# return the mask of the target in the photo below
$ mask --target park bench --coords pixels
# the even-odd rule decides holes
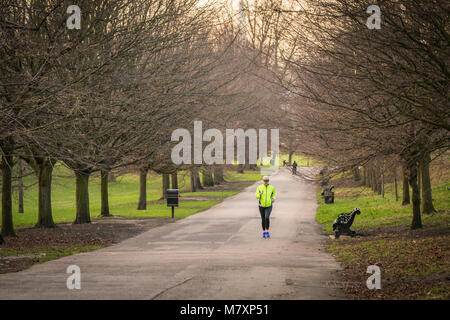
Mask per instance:
[[[356,214],[360,214],[361,213],[360,208],[356,207],[349,213],[341,213],[334,222],[333,225],[333,230],[335,233],[335,239],[340,238],[338,237],[342,234],[346,234],[352,237],[356,236],[356,232],[351,230],[350,229],[354,221]]]
[[[324,188],[321,194],[324,199],[325,204],[333,204],[334,202],[334,193],[333,188],[334,190],[334,185],[333,185],[329,188]]]

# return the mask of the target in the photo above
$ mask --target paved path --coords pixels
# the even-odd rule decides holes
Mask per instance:
[[[257,184],[207,210],[176,222],[153,229],[113,246],[98,250],[66,257],[34,266],[21,272],[0,275],[0,299],[334,299],[343,298],[342,292],[329,283],[336,280],[336,271],[339,267],[332,257],[324,251],[325,236],[320,234],[321,227],[313,220],[317,206],[314,185],[290,174],[286,169],[281,169],[271,177],[271,184],[275,186],[278,194],[271,217],[271,239],[262,239],[259,213],[254,195]],[[68,266],[75,264],[81,268],[81,290],[67,290],[66,281],[69,275],[65,273]]]

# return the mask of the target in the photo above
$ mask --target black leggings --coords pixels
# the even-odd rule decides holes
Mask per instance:
[[[259,206],[260,216],[261,214],[262,225],[262,229],[265,230],[267,229],[268,231],[270,224],[270,214],[272,210],[272,206],[268,207],[265,207]]]

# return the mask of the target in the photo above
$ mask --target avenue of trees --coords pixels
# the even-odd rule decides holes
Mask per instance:
[[[51,200],[52,172],[57,162],[73,170],[76,181],[74,223],[89,223],[89,177],[97,171],[101,177],[102,215],[109,216],[108,187],[111,173],[126,168],[140,173],[140,197],[136,209],[146,209],[146,180],[149,169],[163,175],[162,189],[177,185],[177,170],[189,170],[192,191],[223,181],[223,165],[174,165],[171,160],[171,132],[178,127],[193,131],[193,121],[201,120],[204,128],[268,128],[280,128],[280,151],[291,154],[298,150],[327,164],[331,172],[350,170],[369,187],[382,194],[385,179],[402,174],[398,182],[404,186],[403,203],[413,203],[412,228],[421,228],[421,213],[434,212],[429,175],[429,164],[434,158],[447,151],[450,143],[450,126],[448,100],[449,78],[449,8],[446,0],[378,1],[381,12],[381,29],[369,29],[366,24],[370,1],[354,0],[239,0],[239,10],[233,9],[229,1],[171,0],[5,0],[0,2],[0,147],[2,180],[2,236],[13,236],[12,189],[15,175],[35,174],[38,184],[38,227],[54,227]],[[78,5],[81,11],[81,29],[68,29],[67,24],[69,5]],[[250,166],[246,163],[239,166],[240,171]]]
[[[191,171],[192,191],[224,181],[222,165],[209,166],[191,165],[175,166],[170,159],[171,133],[176,128],[192,129],[193,120],[202,120],[205,127],[225,128],[257,126],[259,117],[250,115],[248,111],[258,106],[264,111],[263,91],[249,70],[256,67],[250,62],[259,54],[247,46],[236,19],[236,14],[227,3],[207,2],[195,0],[108,0],[71,2],[62,0],[12,0],[0,2],[0,146],[2,179],[2,236],[13,236],[12,188],[18,175],[20,182],[24,174],[35,174],[38,185],[38,217],[36,226],[43,228],[54,227],[51,194],[53,168],[57,162],[73,171],[76,183],[74,223],[87,223],[91,221],[89,206],[89,177],[97,171],[101,177],[101,215],[109,216],[108,187],[111,173],[126,168],[140,172],[140,198],[136,209],[146,209],[146,179],[149,169],[163,175],[162,189],[177,185],[177,170]],[[81,18],[80,30],[67,28],[68,7],[74,4],[80,8]]]
[[[261,53],[269,63],[273,76],[267,81],[272,83],[275,75],[276,82],[284,91],[283,97],[274,107],[274,118],[285,131],[283,144],[287,153],[296,149],[327,164],[330,172],[353,171],[356,179],[363,179],[365,184],[381,194],[385,178],[396,176],[397,169],[402,172],[404,189],[403,204],[412,203],[413,217],[411,225],[413,229],[422,227],[421,212],[430,213],[434,211],[432,200],[429,169],[430,161],[448,151],[450,143],[449,73],[448,66],[450,60],[449,39],[449,19],[450,9],[446,0],[424,1],[409,0],[401,1],[378,1],[381,15],[380,29],[370,29],[366,23],[372,12],[365,12],[372,2],[352,0],[331,1],[327,0],[301,1],[257,0],[249,3],[247,10],[249,24],[260,26],[253,29],[263,33],[265,45],[260,47]],[[412,191],[410,198],[408,184]]]

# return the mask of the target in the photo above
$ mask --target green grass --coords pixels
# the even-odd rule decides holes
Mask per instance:
[[[448,287],[441,286],[445,281],[442,275],[449,271],[449,236],[447,231],[450,221],[450,193],[447,189],[450,185],[448,179],[433,179],[438,182],[432,185],[433,204],[437,212],[432,214],[422,214],[423,229],[410,230],[412,219],[412,205],[401,206],[402,188],[398,188],[399,198],[396,202],[393,183],[385,184],[385,197],[373,192],[370,188],[362,187],[336,187],[334,204],[325,204],[319,190],[317,195],[319,203],[316,220],[323,225],[325,232],[331,234],[333,222],[340,213],[349,212],[355,207],[361,208],[361,214],[356,216],[351,229],[361,236],[353,238],[344,237],[338,240],[330,240],[326,249],[343,265],[343,276],[346,281],[363,283],[367,277],[366,272],[367,265],[377,265],[381,267],[384,281],[388,283],[383,290],[377,293],[366,290],[364,286],[358,287],[345,292],[352,298],[365,299],[372,298],[377,299],[381,297],[387,299],[397,298],[420,299],[448,299],[449,295]],[[346,177],[348,173],[343,173],[333,179]],[[441,175],[448,174],[439,170],[433,170]]]
[[[385,275],[394,275],[398,278],[402,278],[412,276],[422,276],[430,274],[446,272],[448,269],[448,262],[443,255],[435,256],[440,253],[439,248],[445,248],[449,237],[441,236],[439,237],[431,237],[419,238],[414,240],[408,239],[384,239],[343,243],[338,242],[334,242],[329,245],[328,250],[334,254],[339,256],[340,261],[347,265],[356,265],[363,261],[368,265],[383,262]]]
[[[361,208],[361,214],[356,217],[352,228],[361,230],[386,226],[393,226],[397,225],[410,226],[412,219],[412,205],[402,206],[402,183],[399,179],[398,188],[398,202],[395,198],[394,182],[385,184],[385,196],[384,198],[367,187],[353,187],[345,188],[337,186],[335,192],[335,203],[330,205],[325,205],[319,191],[317,195],[319,203],[319,208],[317,213],[316,220],[323,225],[326,232],[331,234],[332,230],[332,223],[339,213],[345,212],[349,212],[355,207]],[[433,225],[448,226],[450,222],[450,191],[446,189],[450,187],[450,156],[442,156],[433,161],[430,167],[432,189],[433,205],[438,212],[433,214],[422,214],[422,219],[423,225]],[[353,177],[352,172],[343,172],[336,175],[329,184],[333,184],[336,179]]]
[[[224,174],[225,181],[257,181],[261,180],[263,176],[261,175],[259,171],[244,171],[244,173],[238,173],[235,171],[229,171]]]
[[[447,300],[449,299],[447,290],[443,287],[433,287],[427,294],[418,298],[420,300]]]
[[[147,199],[148,203],[147,210],[136,210],[139,196],[139,174],[125,174],[117,177],[115,182],[109,182],[109,199],[110,213],[114,215],[132,218],[171,217],[171,209],[167,207],[165,201],[159,200],[162,195],[162,186],[161,176],[150,172],[147,179]],[[63,166],[59,165],[54,168],[52,184],[52,212],[55,223],[75,221],[75,179],[72,172]],[[19,215],[17,205],[17,193],[13,197],[13,219],[15,228],[32,227],[37,221],[37,187],[35,175],[31,175],[24,178],[24,183],[27,187],[24,193],[24,213]],[[241,189],[221,191],[206,191],[190,193],[190,177],[189,172],[181,171],[178,177],[179,188],[182,195],[218,198],[224,198],[238,193]],[[175,217],[183,218],[208,208],[220,202],[220,200],[196,201],[181,198],[180,205],[175,211]],[[91,218],[96,219],[100,214],[100,179],[97,173],[89,179],[89,197]],[[224,174],[226,181],[254,181],[262,179],[258,171],[245,171],[242,175],[232,170]]]
[[[292,164],[295,160],[297,162],[298,166],[323,166],[323,164],[315,159],[311,157],[308,157],[300,153],[294,153],[292,157]],[[282,167],[284,159],[288,164],[289,160],[289,154],[280,153],[279,157],[279,167]],[[270,168],[270,163],[271,157],[263,157],[263,161],[264,165],[262,166],[259,165],[259,157],[258,160],[258,167]],[[233,164],[237,164],[236,160]]]
[[[235,195],[235,194],[239,193],[239,190],[225,190],[223,191],[210,191],[202,192],[204,191],[194,192],[188,192],[182,193],[182,197],[203,197],[220,198],[224,198]]]
[[[364,187],[342,188],[336,188],[335,197],[335,203],[330,205],[324,204],[319,190],[317,195],[320,205],[315,219],[324,226],[325,232],[332,233],[332,223],[341,212],[349,212],[355,207],[361,208],[361,214],[356,217],[352,229],[357,230],[361,230],[386,226],[402,225],[409,226],[412,220],[412,209],[411,205],[401,206],[401,198],[402,190],[399,186],[399,201],[396,201],[392,190],[394,185],[387,183],[385,198],[375,193],[371,189]],[[450,182],[432,187],[433,201],[434,206],[438,213],[428,215],[422,213],[422,221],[424,225],[429,224],[448,224],[450,221],[450,202],[449,191],[445,189],[450,186]]]
[[[109,202],[111,215],[132,218],[171,218],[171,208],[166,206],[166,201],[161,199],[162,191],[162,180],[160,175],[149,173],[147,181],[147,210],[136,210],[139,194],[139,176],[135,174],[127,174],[117,177],[116,182],[109,182]],[[238,181],[246,181],[242,183],[225,185],[218,185],[219,191],[214,188],[207,188],[199,192],[190,192],[190,173],[182,170],[178,175],[178,183],[182,196],[179,203],[179,207],[175,207],[175,218],[180,219],[207,209],[216,204],[220,203],[222,199],[237,194],[246,186],[262,178],[258,171],[246,171],[240,174],[235,171],[225,172],[224,177],[227,182]],[[104,247],[109,244],[94,245],[66,244],[56,245],[43,245],[39,243],[33,243],[32,247],[0,247],[0,256],[5,259],[9,256],[14,256],[22,259],[20,265],[15,266],[20,269],[24,269],[36,263],[41,263],[77,253],[90,251]],[[75,218],[75,179],[72,172],[60,165],[54,168],[52,191],[52,204],[53,218],[56,223],[65,222],[72,222]],[[17,214],[17,200],[14,196],[13,218],[15,228],[20,229],[34,226],[37,220],[37,189],[36,178],[33,174],[24,178],[26,187],[24,202],[25,214]],[[100,180],[98,175],[93,175],[89,182],[90,210],[92,219],[98,218],[100,211]],[[210,200],[190,200],[188,196],[211,198]],[[11,271],[13,269],[3,268],[0,273]]]
[[[296,161],[298,166],[322,166],[323,164],[313,158],[302,155],[303,154],[294,153],[292,157],[292,164],[295,160]],[[287,154],[280,154],[279,160],[279,164],[281,168],[284,160],[288,163],[289,159],[289,155]]]
[[[18,254],[26,256],[40,256],[39,261],[43,262],[55,259],[56,258],[74,254],[82,252],[86,252],[104,247],[106,245],[84,245],[86,246],[64,244],[64,245],[43,246],[18,248],[2,248],[1,251],[2,256],[17,256]]]
[[[30,266],[36,263],[42,263],[63,257],[79,253],[86,252],[102,248],[107,245],[87,245],[83,246],[77,245],[63,244],[65,245],[42,246],[38,246],[27,248],[28,247],[20,248],[1,248],[0,251],[1,256],[5,257],[12,256],[22,256],[31,258],[33,260],[26,262],[25,268]],[[4,270],[0,270],[0,273],[6,273],[10,271]]]
[[[113,212],[111,209],[111,212],[114,216],[114,212],[123,217],[136,218],[171,218],[171,208],[166,206],[166,200],[158,200],[156,201],[151,201],[147,206],[147,210],[136,210],[136,208],[130,204],[126,204],[116,205]],[[205,210],[216,204],[220,203],[220,200],[197,201],[193,200],[191,201],[185,200],[181,199],[178,207],[175,207],[175,218],[184,218],[195,213]]]

